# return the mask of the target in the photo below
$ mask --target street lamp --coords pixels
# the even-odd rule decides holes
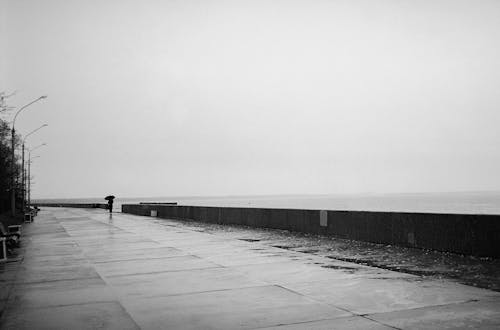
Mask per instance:
[[[47,95],[43,95],[29,103],[25,105],[18,110],[15,115],[12,123],[11,136],[11,145],[12,149],[11,154],[11,208],[12,216],[15,216],[15,177],[14,173],[15,171],[15,163],[14,165],[15,157],[15,122],[20,112],[31,105],[43,99],[47,98]]]
[[[31,206],[31,197],[30,199],[31,193],[31,174],[30,170],[31,164],[33,159],[38,158],[41,156],[36,156],[32,158],[31,157],[31,152],[43,146],[45,146],[48,144],[44,143],[43,143],[31,149],[28,149],[28,156],[29,154],[28,163],[28,176],[27,174],[28,180],[28,207],[30,210]]]
[[[26,191],[25,186],[26,188],[25,177],[25,160],[24,162],[25,156],[25,143],[27,138],[32,134],[36,132],[42,128],[48,126],[48,124],[44,124],[27,134],[24,138],[22,144],[22,197],[23,195],[22,202],[22,209],[24,212],[26,201]]]
[[[31,174],[30,170],[31,164],[33,161],[33,159],[39,158],[41,156],[36,156],[32,158],[30,156],[30,160],[28,162],[28,208],[31,209]],[[40,147],[47,144],[43,144],[38,147]]]
[[[23,140],[23,144],[25,140],[32,134],[36,132],[42,128],[48,126],[48,124],[44,124],[42,125],[36,129],[32,131],[25,136]]]
[[[31,149],[28,149],[29,154],[33,151],[43,146],[47,146],[47,144],[45,143],[43,143]]]

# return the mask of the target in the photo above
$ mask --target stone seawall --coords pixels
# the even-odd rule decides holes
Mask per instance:
[[[500,215],[445,214],[425,213],[345,211],[331,211],[287,209],[184,206],[158,205],[146,204],[123,204],[121,212],[138,215],[149,216],[156,213],[157,217],[185,220],[191,220],[221,224],[231,224],[288,230],[307,233],[329,235],[341,238],[385,244],[435,250],[462,254],[496,258],[500,257]]]

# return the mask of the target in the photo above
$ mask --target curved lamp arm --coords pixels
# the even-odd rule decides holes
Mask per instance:
[[[47,144],[45,143],[43,143],[31,149],[28,149],[29,154],[30,153],[35,150],[43,146],[47,146]]]
[[[24,144],[27,138],[32,134],[36,132],[42,128],[48,126],[48,124],[44,124],[42,125],[36,129],[32,131],[25,136],[23,140],[23,144]]]
[[[34,103],[46,98],[47,98],[47,95],[43,95],[29,103],[20,108],[16,113],[14,117],[12,125],[12,129],[14,129],[15,125],[15,123],[16,119],[20,112],[26,108]]]

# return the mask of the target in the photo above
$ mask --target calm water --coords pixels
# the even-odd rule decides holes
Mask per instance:
[[[176,202],[180,205],[215,206],[253,207],[278,208],[317,209],[342,210],[385,211],[420,212],[445,213],[490,214],[500,214],[500,192],[470,192],[466,193],[438,193],[354,195],[305,195],[281,196],[277,195],[269,196],[203,197],[163,197],[141,198],[116,198],[114,207],[118,212],[121,208],[121,204],[145,202]],[[104,198],[83,198],[79,199],[40,199],[39,202],[92,203],[105,203]]]

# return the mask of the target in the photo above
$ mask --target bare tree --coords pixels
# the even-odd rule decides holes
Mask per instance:
[[[2,213],[8,209],[9,199],[11,186],[10,181],[11,177],[16,175],[16,173],[20,173],[20,161],[15,158],[14,173],[12,173],[11,166],[12,161],[10,156],[11,154],[11,143],[9,142],[11,135],[10,136],[11,131],[9,123],[7,121],[0,117],[0,213]],[[8,106],[7,99],[15,94],[16,92],[8,94],[4,92],[0,92],[0,116],[6,114],[15,107]],[[16,145],[19,143],[20,136],[16,135],[14,141]]]
[[[7,103],[7,99],[12,96],[16,94],[16,91],[12,92],[13,93],[7,94],[7,93],[2,91],[1,93],[0,91],[0,114],[6,113],[7,112],[13,109],[14,107],[8,105]]]

